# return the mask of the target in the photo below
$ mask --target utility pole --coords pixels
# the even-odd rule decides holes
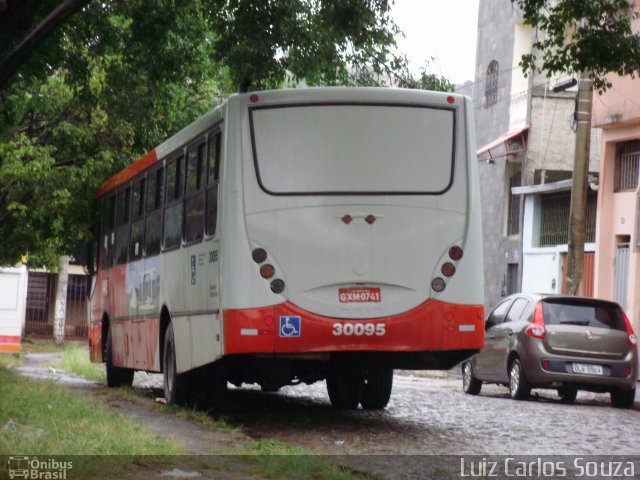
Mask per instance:
[[[590,71],[580,73],[578,88],[578,97],[576,114],[577,124],[575,144],[575,153],[571,195],[568,246],[567,271],[567,294],[572,295],[582,295],[583,289],[584,252],[589,162],[592,108],[593,84]]]

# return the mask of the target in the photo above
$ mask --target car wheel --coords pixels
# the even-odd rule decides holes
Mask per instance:
[[[530,394],[531,388],[526,378],[524,370],[519,359],[515,359],[511,364],[509,371],[509,389],[511,398],[517,400],[523,400],[528,398]]]
[[[574,387],[564,386],[558,389],[558,395],[561,403],[570,404],[574,403],[577,396],[578,389]]]
[[[634,403],[636,390],[634,386],[634,388],[628,390],[622,389],[615,389],[610,392],[612,406],[616,408],[632,408]]]
[[[473,395],[477,395],[481,392],[482,382],[474,376],[473,368],[471,362],[464,362],[462,366],[463,391],[468,394]]]
[[[116,367],[113,363],[113,353],[111,328],[109,328],[106,341],[105,350],[106,377],[107,381],[107,386],[111,388],[116,387],[125,386],[129,387],[132,385],[134,374],[134,370],[126,368]]]
[[[385,408],[389,401],[391,395],[393,382],[393,369],[381,369],[370,372],[367,378],[360,403],[363,409],[370,410],[377,410]]]

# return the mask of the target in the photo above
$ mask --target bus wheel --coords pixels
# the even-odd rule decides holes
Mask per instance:
[[[172,324],[170,323],[167,328],[164,340],[163,366],[164,388],[165,401],[169,405],[184,404],[187,387],[187,374],[178,374],[176,366],[175,339]]]
[[[205,411],[209,410],[218,411],[222,409],[226,404],[227,392],[227,382],[225,370],[222,365],[214,363],[200,367],[190,372],[189,392],[193,405],[196,409]]]
[[[329,398],[333,407],[337,409],[350,410],[356,409],[361,400],[365,385],[365,381],[363,377],[352,370],[353,369],[344,368],[331,368],[326,379]]]
[[[123,386],[131,387],[133,381],[134,371],[135,370],[113,366],[113,356],[112,337],[111,328],[109,328],[106,341],[105,350],[105,360],[106,368],[107,386],[111,388]]]
[[[361,404],[363,409],[382,409],[386,407],[389,401],[391,395],[393,382],[393,369],[381,369],[370,372],[361,399]]]

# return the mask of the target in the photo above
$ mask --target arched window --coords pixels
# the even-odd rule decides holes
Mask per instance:
[[[491,106],[497,103],[498,84],[498,80],[499,66],[497,60],[492,60],[487,69],[485,85],[485,107]]]

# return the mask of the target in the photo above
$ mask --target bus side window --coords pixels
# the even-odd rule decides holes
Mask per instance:
[[[164,189],[164,169],[160,168],[149,173],[148,178],[146,210],[146,220],[145,239],[144,243],[145,247],[145,255],[148,256],[159,254],[161,247],[162,225],[161,209]]]
[[[163,247],[166,251],[180,246],[182,237],[182,220],[183,206],[181,201],[182,195],[182,170],[184,157],[181,156],[167,163],[166,186],[166,202],[164,212]]]
[[[101,268],[105,269],[110,268],[113,264],[113,254],[115,227],[115,194],[103,199],[102,208],[102,221],[100,246],[101,254]]]
[[[145,193],[146,181],[144,177],[134,183],[132,195],[132,211],[131,215],[132,219],[131,230],[131,234],[129,248],[129,257],[130,261],[140,259],[142,256],[142,246],[144,235]]]
[[[130,214],[131,192],[131,187],[127,187],[124,189],[119,191],[117,195],[117,210],[116,219],[117,221],[116,236],[115,260],[117,264],[127,263],[127,258],[129,242],[129,228]]]
[[[204,192],[203,188],[204,180],[205,152],[205,143],[201,143],[189,151],[186,172],[186,198],[184,204],[184,240],[187,244],[196,242],[202,239],[204,227]]]
[[[208,148],[208,163],[206,179],[206,214],[205,223],[206,235],[210,237],[215,235],[216,231],[218,204],[218,191],[220,163],[221,141],[221,132],[218,131],[210,137]]]

